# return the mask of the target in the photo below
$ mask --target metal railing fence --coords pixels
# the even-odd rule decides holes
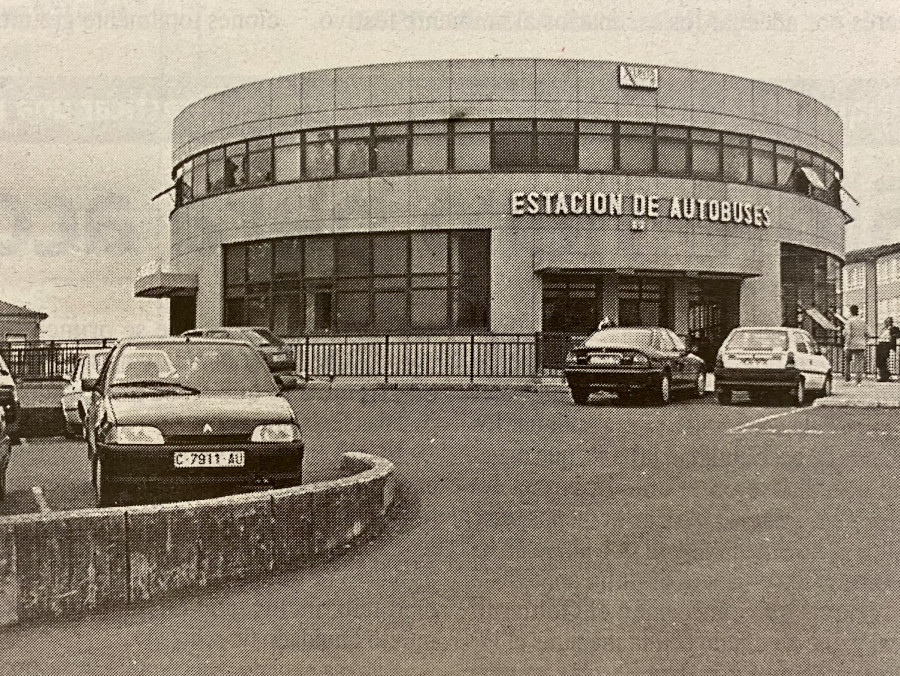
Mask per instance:
[[[566,353],[586,336],[560,333],[535,333],[531,334],[486,334],[439,336],[406,335],[305,336],[285,339],[295,352],[298,373],[307,378],[335,378],[352,377],[382,379],[386,382],[396,378],[450,378],[471,380],[493,378],[530,378],[561,375]],[[72,375],[80,357],[88,351],[113,346],[115,338],[77,340],[0,342],[0,354],[18,380],[60,380]],[[836,377],[844,376],[847,368],[845,353],[841,345],[821,344],[823,354],[828,357]],[[870,375],[875,373],[875,343],[866,350],[865,372]],[[900,360],[895,350],[889,360],[890,371],[896,376],[900,373]]]
[[[72,375],[81,356],[92,350],[111,347],[117,339],[107,338],[87,339],[49,341],[22,341],[0,342],[0,353],[15,378],[21,380],[60,380]]]

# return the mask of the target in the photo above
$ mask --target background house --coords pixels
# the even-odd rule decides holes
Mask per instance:
[[[35,341],[40,339],[40,325],[42,321],[48,318],[47,314],[9,303],[0,301],[0,337],[5,342],[20,341]]]

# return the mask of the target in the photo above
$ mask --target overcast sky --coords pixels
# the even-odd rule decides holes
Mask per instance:
[[[813,96],[833,108],[844,119],[845,185],[863,205],[852,212],[857,221],[848,227],[848,248],[900,241],[898,131],[900,10],[895,2],[773,1],[628,0],[624,1],[433,2],[429,0],[373,0],[363,3],[260,1],[231,2],[140,0],[4,0],[0,5],[0,148],[7,170],[0,173],[0,299],[48,312],[45,338],[93,337],[165,332],[169,302],[133,298],[133,282],[140,265],[168,255],[168,196],[150,204],[150,197],[170,184],[171,124],[179,110],[208,94],[243,83],[305,70],[417,59],[512,57],[615,60],[711,70],[776,83]]]

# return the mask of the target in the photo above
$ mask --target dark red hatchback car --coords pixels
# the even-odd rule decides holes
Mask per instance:
[[[113,349],[96,383],[88,383],[92,391],[85,427],[98,505],[105,506],[146,501],[164,490],[177,493],[179,498],[202,497],[249,487],[277,487],[301,483],[304,447],[293,410],[280,393],[297,385],[294,377],[273,375],[257,350],[243,342],[180,337],[122,341]]]

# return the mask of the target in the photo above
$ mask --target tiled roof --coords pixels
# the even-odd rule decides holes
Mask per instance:
[[[865,262],[869,260],[874,260],[881,257],[897,253],[900,253],[900,243],[889,244],[848,251],[846,255],[846,264]]]
[[[49,316],[45,313],[33,310],[26,307],[22,307],[2,301],[0,301],[0,318],[6,317],[29,318],[38,319],[40,322]]]

